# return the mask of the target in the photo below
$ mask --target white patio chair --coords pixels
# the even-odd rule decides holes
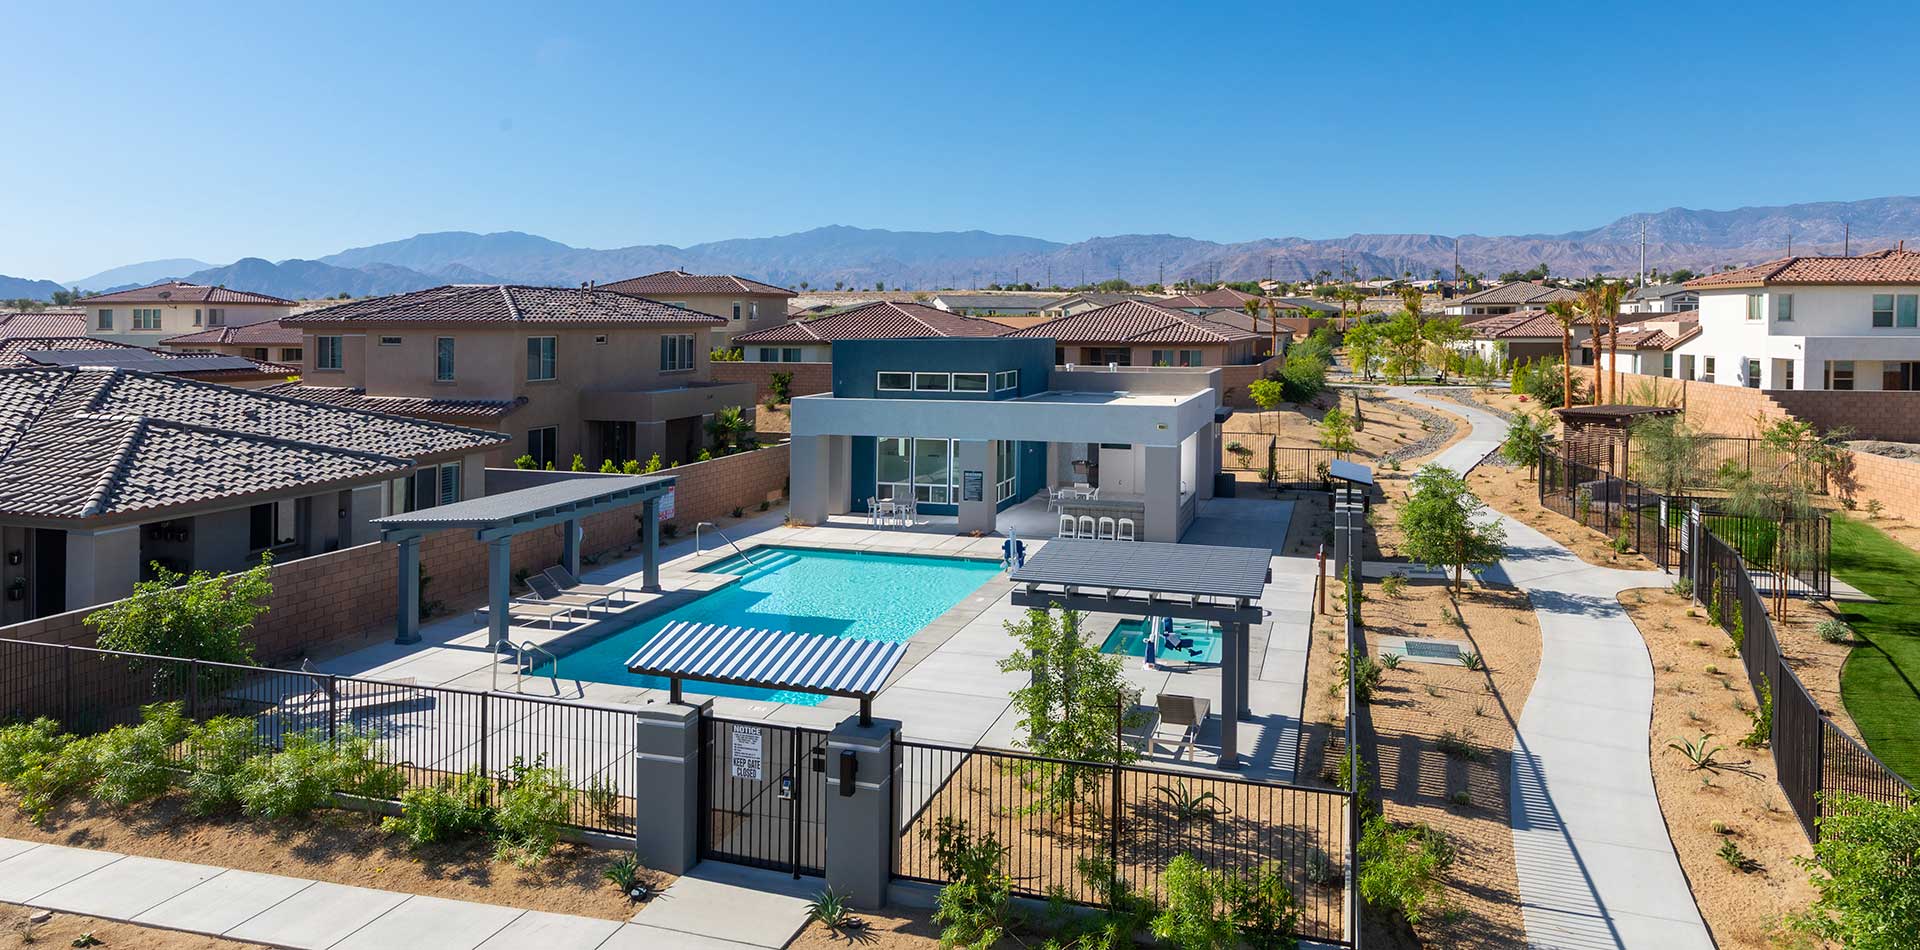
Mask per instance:
[[[1171,746],[1176,761],[1183,750],[1192,758],[1195,740],[1210,711],[1210,699],[1161,692],[1155,701],[1160,715],[1148,740],[1148,752],[1150,756],[1161,746]]]
[[[1096,519],[1092,516],[1083,515],[1078,518],[1078,537],[1090,539],[1097,537],[1096,528]]]
[[[870,496],[868,500],[868,509],[869,523],[870,527],[881,527],[881,501],[876,497]]]
[[[1113,540],[1116,536],[1116,527],[1115,518],[1103,516],[1098,519],[1097,528],[1097,538],[1105,540]]]
[[[1129,518],[1119,518],[1117,524],[1117,539],[1123,541],[1136,541],[1135,522]]]
[[[1058,538],[1072,539],[1076,537],[1075,527],[1076,523],[1074,515],[1069,514],[1062,514],[1059,519]]]

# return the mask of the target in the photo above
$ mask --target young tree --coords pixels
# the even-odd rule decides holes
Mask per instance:
[[[1563,381],[1561,392],[1566,400],[1565,405],[1572,405],[1574,388],[1571,370],[1572,328],[1577,324],[1580,313],[1571,303],[1564,301],[1555,301],[1547,305],[1546,310],[1554,319],[1562,330],[1563,356],[1561,361]]]
[[[1355,373],[1363,380],[1371,378],[1373,364],[1380,354],[1385,342],[1381,334],[1381,325],[1373,322],[1359,322],[1345,333],[1345,344],[1349,361]]]
[[[256,617],[268,610],[267,601],[272,592],[269,557],[263,556],[260,564],[239,573],[215,575],[201,570],[186,576],[153,562],[154,579],[136,583],[133,594],[89,613],[82,622],[99,631],[98,647],[109,650],[247,665],[253,661],[254,645],[249,633]]]
[[[1681,495],[1688,487],[1700,484],[1707,475],[1703,456],[1704,440],[1689,427],[1680,414],[1646,419],[1631,427],[1629,474],[1638,481],[1652,486],[1666,496]]]
[[[1504,530],[1498,521],[1482,517],[1486,507],[1457,473],[1440,465],[1426,464],[1415,474],[1410,495],[1398,518],[1403,537],[1402,549],[1415,562],[1453,568],[1453,589],[1460,591],[1463,568],[1469,565],[1497,560],[1503,552]]]
[[[1262,411],[1263,426],[1266,422],[1266,414],[1275,410],[1285,399],[1285,390],[1280,380],[1268,377],[1255,380],[1248,385],[1248,394]]]
[[[1550,439],[1552,430],[1549,417],[1544,413],[1522,411],[1515,414],[1509,423],[1508,436],[1501,448],[1501,457],[1513,465],[1526,467],[1530,481],[1534,479],[1540,454]]]
[[[1354,437],[1354,426],[1347,414],[1337,407],[1328,410],[1318,424],[1320,445],[1325,449],[1343,454],[1354,452],[1358,449]]]
[[[1386,370],[1404,383],[1410,374],[1418,371],[1421,365],[1421,355],[1424,344],[1419,318],[1413,314],[1402,312],[1383,325],[1380,331],[1387,351]]]
[[[1468,332],[1457,317],[1443,317],[1425,320],[1421,332],[1431,363],[1440,368],[1443,377],[1446,371],[1460,364],[1462,360],[1459,344],[1470,338]]]
[[[1028,673],[1028,682],[1011,693],[1025,747],[1038,756],[1095,763],[1126,764],[1139,757],[1136,748],[1117,739],[1122,727],[1138,724],[1140,717],[1134,710],[1139,694],[1124,676],[1121,657],[1104,653],[1081,638],[1080,613],[1032,609],[1021,620],[1005,622],[1006,632],[1020,644],[1013,654],[998,663],[1001,671]],[[1108,770],[1097,768],[1044,766],[1029,773],[1029,786],[1041,791],[1040,807],[1057,815],[1097,791]]]
[[[1824,795],[1824,813],[1817,821],[1819,835],[1811,859],[1795,858],[1808,873],[1818,896],[1808,910],[1791,918],[1796,928],[1851,950],[1892,950],[1912,947],[1916,920],[1920,920],[1920,846],[1920,795],[1910,792],[1906,802],[1880,802],[1849,794]]]

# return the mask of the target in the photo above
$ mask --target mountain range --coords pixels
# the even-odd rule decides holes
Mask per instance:
[[[1677,208],[1625,216],[1598,228],[1564,233],[1515,235],[1355,234],[1330,240],[1283,236],[1231,244],[1165,234],[1120,235],[1067,243],[980,231],[946,232],[895,231],[834,225],[776,237],[734,239],[687,246],[641,245],[611,249],[578,248],[522,232],[438,232],[334,253],[314,260],[246,258],[224,266],[185,271],[192,259],[126,265],[77,283],[95,293],[175,277],[297,298],[394,293],[447,283],[507,282],[570,285],[591,280],[605,282],[676,267],[699,273],[732,273],[790,287],[874,286],[938,289],[1018,282],[1069,285],[1121,277],[1137,284],[1193,278],[1303,280],[1322,272],[1363,276],[1451,274],[1456,260],[1465,271],[1492,275],[1546,264],[1555,275],[1636,274],[1640,265],[1644,225],[1646,262],[1653,268],[1706,270],[1782,257],[1790,240],[1797,253],[1859,252],[1920,236],[1920,197],[1884,197],[1857,201],[1809,203],[1718,211]],[[0,297],[43,296],[58,285],[0,277]]]

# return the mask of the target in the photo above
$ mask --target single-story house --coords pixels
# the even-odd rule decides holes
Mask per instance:
[[[1549,358],[1558,360],[1564,357],[1562,327],[1554,316],[1543,310],[1524,310],[1480,319],[1467,325],[1470,336],[1469,345],[1484,356],[1493,357],[1504,351],[1506,358],[1512,363],[1527,363]],[[1580,365],[1591,356],[1591,351],[1583,351],[1580,344],[1588,335],[1588,329],[1584,322],[1574,325],[1571,335],[1574,361]]]
[[[1531,281],[1513,281],[1453,300],[1444,309],[1444,314],[1463,317],[1463,322],[1472,322],[1480,317],[1543,309],[1547,304],[1557,302],[1574,302],[1579,296],[1572,291]]]
[[[1007,328],[991,320],[971,318],[923,304],[881,301],[835,311],[820,317],[792,320],[777,326],[740,335],[733,339],[746,362],[830,362],[833,342],[844,340],[944,337],[985,337],[1001,335]]]
[[[949,293],[935,294],[928,302],[937,309],[966,316],[979,316],[989,314],[1026,315],[1039,313],[1059,299],[1060,294],[970,293]]]
[[[1622,372],[1676,378],[1680,370],[1691,370],[1691,358],[1679,356],[1676,350],[1699,334],[1701,329],[1698,310],[1677,313],[1652,315],[1640,314],[1647,319],[1620,323],[1617,328],[1617,347]],[[1595,341],[1589,340],[1582,343],[1581,363],[1590,365],[1596,361],[1606,368],[1615,343],[1604,335],[1597,341],[1598,355],[1593,352]]]
[[[299,328],[285,325],[277,319],[240,326],[223,326],[165,339],[158,344],[165,349],[180,352],[226,354],[298,366],[304,360],[303,333]]]
[[[1246,365],[1262,362],[1271,352],[1271,335],[1247,329],[1245,312],[1234,311],[1233,323],[1156,303],[1131,300],[1007,332],[1010,337],[1054,339],[1058,365],[1177,367]]]
[[[90,368],[125,368],[248,388],[280,385],[300,373],[300,367],[227,354],[170,352],[83,336],[43,338],[19,337],[0,340],[0,368],[43,366],[82,366]]]

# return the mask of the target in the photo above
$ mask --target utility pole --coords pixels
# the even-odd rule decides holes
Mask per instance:
[[[1850,256],[1850,222],[1843,222],[1843,256]]]
[[[1160,286],[1163,293],[1165,289],[1164,270],[1164,261],[1158,263],[1158,271],[1157,282]]]
[[[1640,286],[1644,288],[1647,284],[1646,231],[1646,221],[1644,216],[1640,223],[1641,227],[1640,244]]]
[[[1791,226],[1789,225],[1786,230],[1786,253],[1788,257],[1792,257],[1792,235]]]

